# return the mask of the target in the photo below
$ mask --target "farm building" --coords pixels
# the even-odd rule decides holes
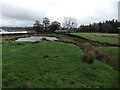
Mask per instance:
[[[67,30],[57,30],[53,32],[57,33],[67,33],[69,31]]]
[[[33,34],[37,32],[33,30],[16,30],[8,29],[6,30],[0,29],[0,34],[4,35],[7,34]]]

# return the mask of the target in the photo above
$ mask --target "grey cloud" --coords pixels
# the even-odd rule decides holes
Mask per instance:
[[[39,11],[40,12],[30,9],[31,8],[26,8],[17,6],[13,5],[15,6],[11,5],[8,5],[10,4],[3,3],[2,6],[2,18],[3,16],[2,20],[3,18],[3,23],[7,21],[8,20],[9,21],[10,19],[11,22],[16,21],[16,23],[21,24],[17,22],[19,22],[23,23],[23,25],[27,23],[34,22],[36,20],[42,20],[42,18],[46,15],[45,12]]]
[[[120,2],[119,0],[118,7],[118,19],[120,23]]]
[[[56,20],[62,23],[64,19],[63,15],[64,16],[67,17],[63,10],[60,9],[61,14],[59,16],[58,14],[60,13],[57,13],[53,10],[51,10],[50,6],[56,6],[60,1],[58,0],[59,2],[56,1],[56,0],[52,0],[52,3],[51,1],[47,3],[48,5],[46,10],[46,8],[44,9],[45,8],[41,9],[45,11],[41,11],[39,6],[38,5],[38,9],[33,7],[32,6],[28,8],[29,7],[24,7],[17,5],[13,2],[10,3],[6,2],[2,3],[2,7],[3,25],[20,26],[34,25],[33,24],[36,19],[37,20],[42,21],[43,16],[44,17],[48,17],[52,21]],[[77,19],[79,25],[82,24],[87,24],[95,22],[103,21],[113,19],[118,19],[118,11],[117,2],[111,2],[107,4],[104,4],[108,6],[106,6],[101,7],[103,6],[101,5],[99,6],[94,9],[92,13],[89,14],[89,11],[87,14],[89,15],[84,14],[84,10],[83,12],[81,11],[77,11],[79,12],[75,14],[78,14],[77,17],[72,17]],[[69,13],[67,10],[66,13],[68,12]],[[73,12],[70,13],[73,14]],[[64,8],[66,8],[65,6]],[[105,8],[106,7],[108,8]]]

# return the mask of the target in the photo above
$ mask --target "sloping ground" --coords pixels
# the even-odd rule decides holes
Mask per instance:
[[[91,64],[94,60],[95,59],[96,59],[106,64],[111,66],[120,71],[119,64],[118,54],[117,53],[115,57],[109,54],[103,50],[97,49],[104,46],[106,46],[107,48],[107,45],[109,50],[109,46],[119,46],[118,45],[103,43],[94,41],[88,40],[79,36],[72,35],[68,34],[64,34],[66,35],[62,35],[65,37],[60,38],[60,41],[67,43],[71,43],[76,45],[80,47],[85,53],[83,57],[84,57],[82,60],[89,63],[91,62]],[[116,47],[118,48],[120,47]]]
[[[3,47],[3,88],[69,88],[107,88],[118,87],[118,71],[113,69],[109,66],[98,61],[96,61],[92,64],[83,63],[81,58],[83,54],[82,50],[78,47],[76,45],[59,42],[46,42],[34,43],[34,44],[29,42],[27,43],[22,43],[20,44],[16,42],[4,42]]]
[[[106,53],[106,54],[112,56],[109,58],[113,60],[112,61],[116,62],[117,59],[119,61],[117,62],[118,64],[118,69],[120,72],[120,68],[119,63],[120,63],[119,58],[119,50],[120,48],[118,47],[96,47],[96,49],[100,50]]]
[[[119,40],[118,34],[110,34],[96,33],[73,33],[70,35],[74,35],[79,36],[92,41],[95,41],[103,43],[111,44],[115,45],[119,45],[118,38]]]
[[[118,57],[119,55],[119,47],[99,47],[97,48],[107,53],[112,56]]]

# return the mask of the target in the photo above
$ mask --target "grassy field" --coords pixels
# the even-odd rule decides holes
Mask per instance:
[[[112,56],[117,56],[118,57],[119,52],[118,54],[119,48],[120,47],[100,47],[97,49],[99,49],[107,53]]]
[[[74,35],[82,36],[83,37],[90,40],[97,41],[105,43],[116,44],[118,44],[118,34],[114,34],[100,33],[71,33]]]
[[[0,89],[2,89],[2,36],[0,36]]]
[[[52,42],[46,41],[38,43],[33,44],[32,42],[20,42],[22,43],[16,42],[11,42],[3,41],[2,52],[2,57],[3,62],[2,66],[3,70],[3,88],[111,88],[118,87],[118,71],[107,65],[95,60],[96,61],[92,64],[83,63],[81,60],[82,60],[83,51],[77,46],[72,44],[69,44],[61,42]]]

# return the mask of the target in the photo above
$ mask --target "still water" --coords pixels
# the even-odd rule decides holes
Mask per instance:
[[[42,38],[44,38],[51,41],[59,40],[59,39],[55,37],[51,37],[41,36],[30,36],[32,37],[19,38],[15,41],[28,41],[33,42],[42,40]]]

